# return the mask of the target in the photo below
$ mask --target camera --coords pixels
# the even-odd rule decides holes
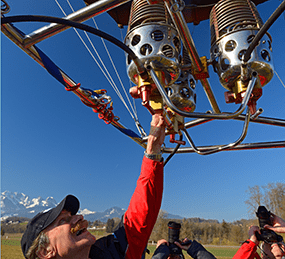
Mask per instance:
[[[257,211],[256,214],[256,215],[258,218],[260,228],[264,228],[265,225],[268,225],[272,226],[271,214],[270,211],[267,210],[265,206],[259,206]]]
[[[256,215],[258,218],[260,229],[260,234],[257,232],[255,233],[256,237],[259,241],[263,241],[266,243],[270,244],[283,241],[283,237],[275,233],[274,231],[267,229],[264,228],[265,225],[269,225],[272,226],[272,220],[270,211],[267,210],[265,206],[259,206],[257,211],[256,214]]]
[[[170,221],[168,224],[168,238],[170,254],[173,255],[177,255],[182,254],[182,250],[177,246],[173,243],[175,242],[179,242],[179,238],[181,225],[180,223],[177,223],[173,221]]]

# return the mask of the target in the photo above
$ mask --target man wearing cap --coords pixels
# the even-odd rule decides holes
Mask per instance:
[[[117,228],[112,235],[98,239],[87,230],[88,222],[84,219],[82,215],[76,215],[80,205],[78,200],[75,196],[71,195],[66,196],[55,208],[41,212],[34,217],[29,223],[21,241],[21,245],[23,253],[27,259],[49,259],[53,258],[82,259],[107,259],[111,258],[118,259],[124,258],[131,259],[140,259],[147,244],[147,242],[157,218],[161,204],[163,188],[163,163],[161,160],[161,145],[163,144],[165,135],[165,125],[163,115],[155,114],[152,119],[150,132],[147,146],[143,160],[140,174],[135,191],[132,197],[128,208]]]

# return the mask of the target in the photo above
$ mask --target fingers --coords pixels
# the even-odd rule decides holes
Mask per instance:
[[[156,114],[152,116],[151,127],[150,132],[148,138],[148,142],[147,146],[146,151],[148,154],[160,153],[161,151],[161,147],[164,141],[165,135],[165,121],[163,116],[159,114]]]
[[[285,228],[285,221],[280,217],[273,214],[274,216],[274,224],[275,222],[274,226],[277,225]]]
[[[265,230],[266,229],[273,230],[275,228],[269,225],[264,225]]]
[[[268,258],[273,259],[275,258],[274,255],[271,251],[271,245],[267,244],[268,243],[263,243],[263,247],[262,245],[263,250],[267,256]]]
[[[169,245],[167,241],[164,239],[162,239],[158,241],[157,244],[156,248],[160,246],[161,245],[167,243],[165,244]]]
[[[276,244],[272,244],[271,247],[271,252],[274,256],[275,259],[281,259],[283,255],[282,251],[279,246],[279,245],[275,243]]]
[[[175,244],[176,245],[180,248],[187,251],[191,245],[191,243],[186,245],[183,245],[178,242],[174,242]],[[186,243],[190,241],[191,240],[189,240],[186,238],[182,241]]]
[[[277,233],[285,233],[285,227],[278,226],[274,227],[267,225],[265,225],[264,228],[267,229],[272,230]]]
[[[157,122],[162,118],[164,117],[160,114],[155,114],[152,116],[152,120],[151,124],[155,124],[155,126]]]
[[[180,248],[182,248],[181,244],[179,242],[175,241],[174,244],[178,246]]]
[[[154,114],[152,119],[151,124],[150,134],[148,135],[152,135],[157,137],[162,134],[164,133],[165,129],[165,121],[163,116],[156,114]]]
[[[151,127],[165,127],[165,121],[163,116],[159,114],[155,114],[152,116]]]
[[[259,227],[255,226],[250,226],[249,228],[249,232],[248,232],[250,240],[258,245],[259,243],[259,242],[256,236],[256,232],[258,232],[260,235],[260,232]]]
[[[252,224],[249,228],[249,236],[253,235],[255,232],[261,233],[260,232],[260,230],[258,226],[253,226]]]

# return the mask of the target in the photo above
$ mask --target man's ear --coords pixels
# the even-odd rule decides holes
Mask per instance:
[[[56,253],[55,249],[54,249],[49,245],[48,247],[40,249],[37,253],[37,256],[41,259],[50,259],[55,257]]]

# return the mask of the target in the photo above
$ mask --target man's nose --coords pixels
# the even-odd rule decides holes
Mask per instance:
[[[73,215],[72,218],[72,223],[74,224],[78,222],[79,221],[84,219],[83,215]]]

